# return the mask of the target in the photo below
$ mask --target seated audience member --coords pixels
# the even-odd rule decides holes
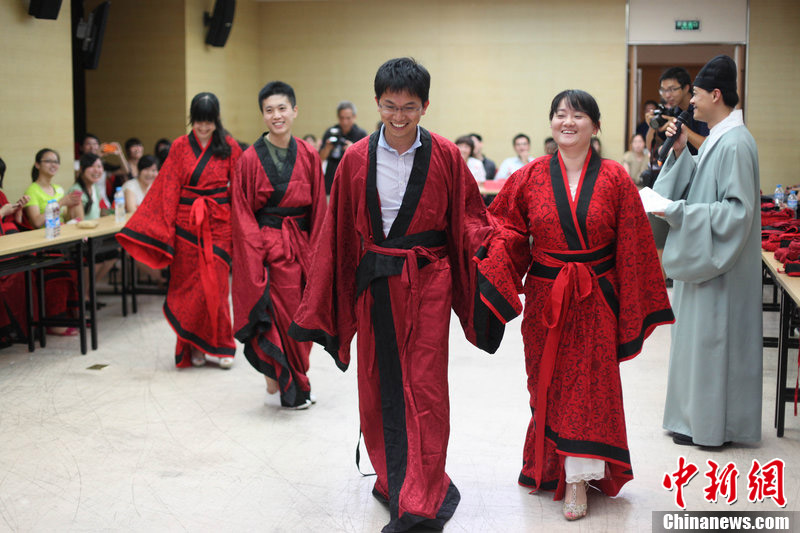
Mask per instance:
[[[171,146],[171,141],[165,138],[160,138],[156,143],[154,149],[154,154],[158,160],[158,165],[160,169],[167,157],[169,153]]]
[[[544,142],[544,155],[555,155],[558,150],[558,146],[556,142],[553,137],[547,137]]]
[[[126,182],[122,187],[125,197],[126,212],[133,213],[140,205],[153,182],[157,176],[159,171],[157,158],[151,155],[147,155],[140,158],[137,163],[137,178]]]
[[[45,223],[45,209],[49,200],[56,200],[59,204],[62,222],[67,211],[80,202],[80,194],[73,194],[65,195],[62,187],[52,182],[60,166],[60,158],[56,150],[45,148],[37,152],[31,174],[33,182],[24,193],[29,199],[24,208],[26,218],[30,226],[36,229],[44,227]],[[63,270],[54,269],[45,271],[46,295],[46,307],[47,317],[67,317],[67,303],[69,299],[77,299],[74,276]],[[47,329],[48,333],[59,335],[74,335],[78,333],[75,328],[55,327]]]
[[[100,195],[99,205],[104,208],[109,208],[113,205],[109,199],[113,194],[117,179],[124,181],[129,173],[129,167],[121,146],[116,142],[101,144],[97,136],[87,132],[81,139],[81,155],[92,153],[103,159],[104,172],[98,184],[98,191]],[[79,157],[75,162],[76,177],[79,170]]]
[[[591,145],[592,149],[596,152],[598,156],[602,157],[602,147],[601,142],[598,137],[594,136],[591,139]]]
[[[150,187],[156,178],[159,172],[158,161],[156,157],[151,155],[146,155],[139,159],[137,167],[138,175],[137,179],[127,181],[122,187],[125,197],[126,212],[133,213],[141,204]],[[137,271],[147,276],[156,282],[160,288],[166,286],[166,278],[161,270],[152,268],[140,262],[135,262]]]
[[[321,146],[321,142],[312,134],[307,134],[303,136],[303,140],[304,140],[310,144],[311,144],[318,152]]]
[[[512,144],[517,155],[506,159],[502,162],[496,175],[496,179],[506,179],[519,169],[534,159],[529,153],[530,147],[530,139],[527,135],[520,133],[513,138]]]
[[[20,272],[0,277],[0,348],[8,346],[13,342],[20,342],[27,339],[27,322],[25,302],[25,287],[24,274]],[[14,203],[10,203],[2,190],[3,180],[6,168],[4,161],[0,157],[0,236],[20,232],[23,219],[23,207],[30,199],[24,195]]]
[[[497,169],[495,163],[484,155],[482,151],[483,147],[482,137],[476,133],[469,134],[474,144],[473,157],[481,162],[485,168],[486,180],[493,180],[497,172]]]
[[[482,162],[474,157],[474,144],[470,135],[458,137],[455,142],[461,153],[469,169],[476,181],[480,183],[486,181],[486,173]]]
[[[629,150],[624,153],[621,161],[623,166],[637,186],[641,189],[641,173],[648,167],[649,159],[649,155],[645,149],[645,137],[637,132],[631,139]]]
[[[138,163],[143,155],[143,145],[140,139],[133,137],[125,141],[125,153],[129,169],[129,173],[127,177],[124,181],[126,181],[137,178],[138,174]]]
[[[91,220],[99,218],[103,214],[99,204],[100,193],[98,189],[98,185],[103,174],[103,167],[102,160],[93,153],[88,153],[81,156],[79,163],[79,173],[74,184],[68,189],[68,194],[79,193],[81,201],[70,209],[70,218],[77,220]],[[114,265],[118,254],[116,249],[108,252],[96,254],[95,279],[102,279]],[[87,301],[89,294],[88,272],[85,272],[84,297]],[[98,303],[98,307],[103,304]]]
[[[63,222],[68,209],[80,203],[80,194],[65,196],[63,188],[59,185],[51,183],[60,166],[60,158],[57,152],[51,149],[45,148],[36,153],[35,162],[31,173],[33,182],[27,189],[24,194],[30,198],[25,207],[25,215],[31,226],[35,229],[44,227],[45,221],[45,209],[47,202],[54,199],[58,201],[61,211],[61,217]]]

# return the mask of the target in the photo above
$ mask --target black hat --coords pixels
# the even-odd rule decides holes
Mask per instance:
[[[737,89],[736,81],[737,77],[737,68],[735,62],[729,56],[723,55],[718,55],[701,68],[695,79],[693,85],[707,91],[718,89],[723,93],[736,93]]]

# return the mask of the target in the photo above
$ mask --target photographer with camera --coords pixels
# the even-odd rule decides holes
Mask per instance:
[[[673,67],[666,70],[660,78],[659,93],[663,100],[663,104],[658,105],[655,109],[644,116],[650,127],[647,136],[647,145],[652,148],[654,137],[658,139],[657,144],[663,143],[666,139],[665,131],[670,123],[674,123],[679,115],[690,106],[692,85],[689,73],[683,67]],[[692,115],[684,126],[688,136],[688,146],[691,154],[696,155],[697,151],[709,133],[707,123],[696,120]],[[651,148],[651,153],[655,152]]]
[[[356,111],[354,104],[348,101],[343,101],[338,104],[337,109],[338,124],[327,129],[322,137],[322,147],[320,151],[320,158],[327,163],[325,170],[325,184],[326,194],[330,194],[331,187],[336,170],[345,150],[355,142],[367,136],[367,132],[355,125]]]

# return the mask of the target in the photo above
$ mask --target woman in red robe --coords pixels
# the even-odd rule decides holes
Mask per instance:
[[[231,253],[231,235],[229,186],[241,151],[239,145],[224,131],[220,118],[220,107],[216,96],[208,92],[195,95],[190,106],[191,133],[175,140],[164,164],[143,202],[116,238],[136,260],[156,269],[170,267],[170,278],[164,310],[167,320],[178,336],[176,348],[176,367],[204,366],[206,354],[217,357],[221,368],[231,368],[235,351],[228,300]]]
[[[594,97],[582,91],[570,90],[555,96],[550,109],[551,129],[559,148],[557,154],[542,156],[513,174],[489,209],[502,225],[487,242],[488,250],[479,251],[479,285],[482,298],[502,321],[510,320],[523,310],[518,294],[526,294],[522,328],[532,415],[524,447],[524,465],[518,481],[521,485],[555,491],[555,500],[564,497],[564,515],[569,521],[583,517],[587,510],[585,493],[588,480],[612,497],[633,477],[625,429],[619,362],[637,356],[644,340],[657,325],[674,321],[661,273],[650,229],[635,186],[619,163],[601,158],[590,147],[591,138],[600,129],[600,113]]]

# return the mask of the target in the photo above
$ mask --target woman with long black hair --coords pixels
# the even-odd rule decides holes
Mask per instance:
[[[135,259],[155,269],[170,267],[171,273],[164,309],[165,316],[177,335],[176,367],[204,366],[207,354],[215,358],[222,368],[231,368],[235,351],[228,300],[231,245],[230,203],[228,185],[232,178],[241,149],[234,139],[225,132],[221,122],[219,101],[213,93],[203,92],[193,98],[190,108],[191,133],[174,140],[165,161],[142,203],[116,238]]]

